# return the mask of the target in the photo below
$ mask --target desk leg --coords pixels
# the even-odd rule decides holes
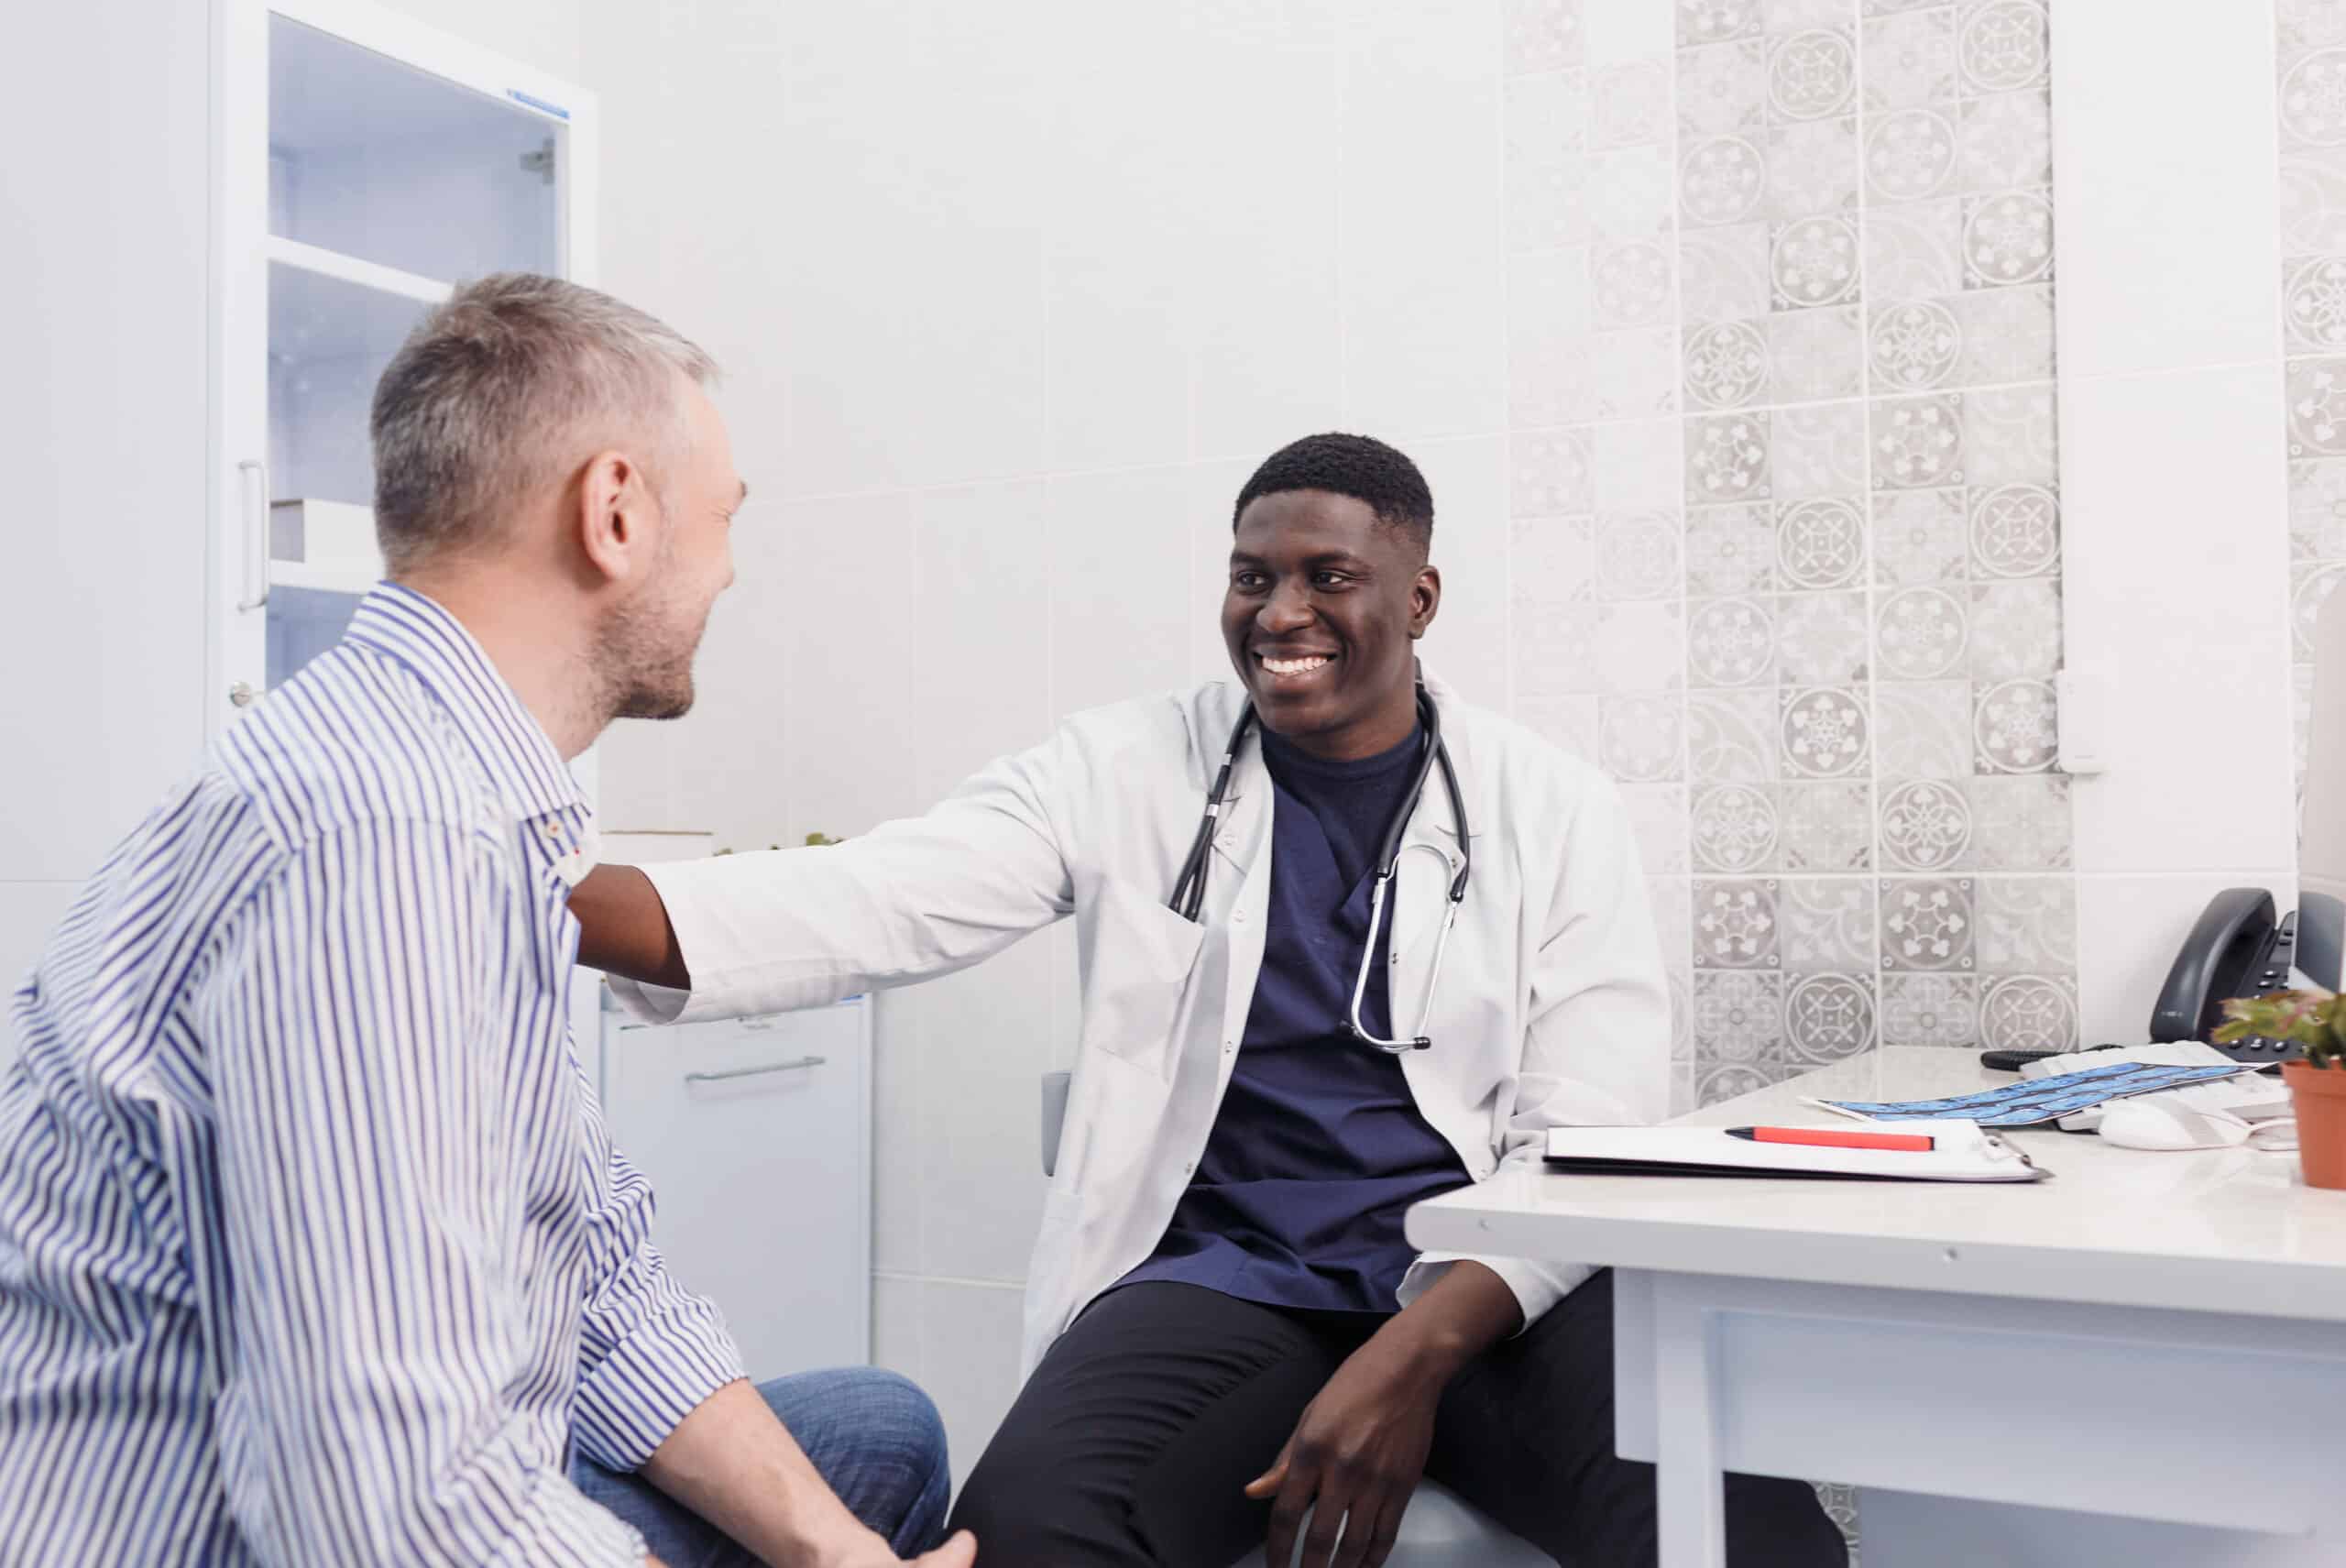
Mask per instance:
[[[1655,1281],[1655,1365],[1659,1568],[1727,1568],[1718,1409],[1717,1342],[1714,1316],[1673,1287],[1666,1276]]]

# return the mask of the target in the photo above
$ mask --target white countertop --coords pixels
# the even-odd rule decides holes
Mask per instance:
[[[2235,1150],[2160,1153],[2124,1149],[2048,1127],[2004,1133],[2052,1178],[2034,1183],[1979,1184],[1595,1176],[1514,1171],[1414,1207],[1408,1219],[1408,1237],[1419,1249],[1486,1253],[1659,1270],[2243,1313],[2346,1322],[2346,1192],[2305,1189],[2295,1153]],[[1971,1049],[1891,1047],[1680,1118],[1684,1124],[1847,1124],[1800,1099],[1903,1100],[1957,1093],[2013,1080],[1981,1068]]]

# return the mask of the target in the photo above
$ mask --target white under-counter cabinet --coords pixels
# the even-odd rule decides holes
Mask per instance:
[[[639,1025],[606,994],[602,1081],[607,1115],[619,1148],[648,1177],[658,1201],[652,1236],[677,1278],[723,1310],[753,1377],[869,1361],[872,1007],[869,998],[759,1018],[676,1025]]]

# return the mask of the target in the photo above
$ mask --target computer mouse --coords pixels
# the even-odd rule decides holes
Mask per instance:
[[[2247,1138],[2248,1125],[2236,1117],[2213,1115],[2171,1102],[2160,1095],[2114,1101],[2103,1106],[2098,1132],[2105,1141],[2124,1147],[2159,1152],[2237,1146]]]

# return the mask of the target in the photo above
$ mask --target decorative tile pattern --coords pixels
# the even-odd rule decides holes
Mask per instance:
[[[1785,587],[1824,589],[1841,587],[1861,579],[1866,559],[1866,527],[1856,503],[1834,499],[1780,503],[1776,512],[1776,576]]]
[[[1884,1043],[2067,1042],[2077,1025],[2070,783],[2054,769],[2061,627],[2047,13],[2042,0],[1671,0],[1672,49],[1639,60],[1590,53],[1586,6],[1640,0],[1507,0],[1504,53],[1509,334],[1512,683],[1518,716],[1620,779],[1650,884],[1672,988],[1674,1105],[1735,1094]],[[2346,71],[2322,57],[2346,41],[2289,20],[2308,0],[2283,0],[2282,203],[2295,607],[2308,614],[2346,568]]]
[[[1779,784],[1776,794],[1781,863],[1785,872],[1843,873],[1866,871],[1872,864],[1872,835],[1869,814],[1869,785],[1863,783],[1798,783]]]
[[[1776,228],[1771,236],[1770,280],[1774,309],[1795,310],[1852,302],[1858,298],[1860,271],[1857,225],[1854,218],[1836,214],[1802,218]]]
[[[1772,880],[1697,881],[1694,886],[1694,964],[1696,969],[1775,970],[1781,967],[1777,930],[1778,883]]]
[[[2034,0],[1993,0],[1968,7],[1962,20],[1958,49],[1964,86],[1973,92],[1991,93],[2040,86],[2047,77],[2049,60],[2048,28],[2045,7]]]
[[[1774,670],[1775,628],[1767,605],[1753,599],[1735,598],[1698,602],[1689,618],[1686,658],[1689,683],[1700,686],[1741,686],[1770,680]]]
[[[2336,454],[2346,453],[2346,14],[2325,0],[2280,0],[2276,3],[2280,187],[2281,269],[2290,500],[2290,606],[2293,641],[2292,697],[2298,784],[2302,783],[2312,678],[2310,631],[2323,604],[2346,572],[2346,471]]]
[[[1856,304],[1834,308],[1809,309],[1772,314],[1766,324],[1772,368],[1770,396],[1792,401],[1839,399],[1854,395],[1861,389],[1863,376],[1862,313]]]
[[[1881,916],[1881,963],[1884,970],[1968,972],[1974,969],[1975,922],[1974,886],[1970,879],[1900,879],[1883,881],[1879,893]]]
[[[1761,412],[1704,416],[1687,421],[1686,445],[1686,501],[1689,506],[1764,499],[1768,496],[1769,415]]]
[[[1883,1037],[1887,1042],[1904,1045],[1975,1047],[1979,1038],[1978,980],[1968,976],[1931,973],[1897,973],[1883,976]]]
[[[1767,783],[1781,775],[1777,736],[1776,694],[1770,689],[1750,690],[1692,690],[1687,697],[1688,777],[1694,782]]]
[[[1783,121],[1810,121],[1837,116],[1852,108],[1856,93],[1857,68],[1856,49],[1847,29],[1821,27],[1800,31],[1771,43],[1768,69],[1768,108],[1771,118]]]
[[[1693,857],[1697,868],[1713,872],[1745,873],[1770,868],[1776,861],[1779,829],[1773,797],[1765,786],[1729,784],[1709,788],[1694,804],[1692,826]]]
[[[1770,175],[1767,200],[1767,215],[1779,222],[1844,212],[1856,206],[1860,175],[1859,146],[1855,117],[1781,124],[1769,132],[1764,156]]]
[[[1951,9],[1935,7],[1868,19],[1863,29],[1867,107],[1873,110],[1894,110],[1936,103],[1955,95],[1956,48],[1955,18]]]
[[[1773,586],[1774,533],[1767,506],[1696,507],[1687,514],[1685,591],[1691,595],[1739,595],[1764,592]]]
[[[1793,979],[1785,996],[1785,1026],[1790,1059],[1803,1069],[1829,1064],[1869,1048],[1875,1043],[1875,1013],[1873,975],[1820,974]]]
[[[1869,660],[1865,594],[1861,591],[1813,593],[1778,597],[1774,608],[1779,679],[1800,685],[1852,684],[1867,678]]]
[[[1833,972],[1872,973],[1878,966],[1880,948],[1876,930],[1877,903],[1873,884],[1865,878],[1816,876],[1783,880],[1780,883],[1781,947],[1784,968],[1795,973]]]
[[[1595,535],[1595,591],[1598,598],[1620,600],[1663,599],[1683,592],[1679,520],[1673,513],[1642,512],[1599,519]]]
[[[1973,833],[1972,809],[1967,795],[1952,782],[1919,778],[1890,788],[1881,804],[1881,837],[1886,864],[1897,870],[1912,872],[1940,872],[1964,864],[1970,850]]]

